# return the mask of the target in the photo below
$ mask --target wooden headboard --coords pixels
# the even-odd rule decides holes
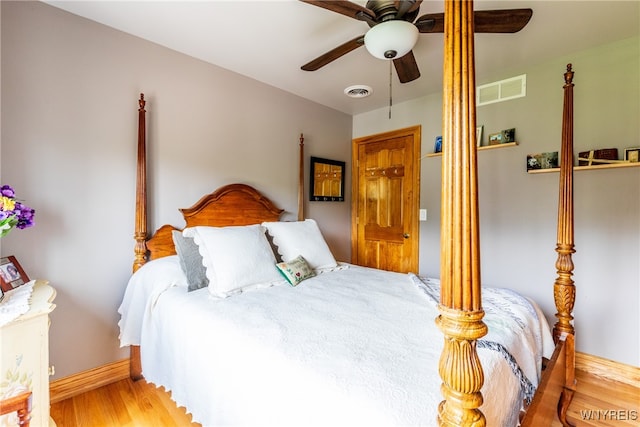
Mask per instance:
[[[202,226],[233,226],[257,224],[267,221],[277,221],[283,211],[252,187],[244,184],[229,184],[218,189],[212,193],[204,196],[190,208],[179,209],[186,223],[185,227]],[[164,225],[158,229],[150,239],[145,243],[149,253],[149,259],[155,259],[176,254],[171,232],[179,229],[171,225]]]

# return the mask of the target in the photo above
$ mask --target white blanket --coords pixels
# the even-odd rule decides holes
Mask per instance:
[[[444,337],[434,323],[437,316],[437,284],[410,275],[350,266],[305,280],[295,288],[286,284],[248,292],[221,300],[212,299],[207,289],[190,292],[176,281],[135,290],[136,274],[132,279],[121,308],[121,345],[141,344],[143,374],[147,380],[170,391],[174,400],[193,414],[193,420],[206,426],[223,425],[332,425],[436,425],[437,405],[442,399],[439,388],[441,383],[437,368]],[[543,343],[549,343],[550,333],[545,320],[527,300],[510,291],[483,289],[483,303],[490,332],[477,346],[485,375],[483,412],[489,426],[516,426],[521,401],[538,384]]]

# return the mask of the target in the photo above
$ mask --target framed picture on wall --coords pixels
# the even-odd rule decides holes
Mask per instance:
[[[0,287],[4,293],[16,288],[28,282],[29,278],[28,277],[14,256],[9,256],[0,258]]]
[[[310,201],[344,201],[345,171],[345,162],[336,160],[325,159],[311,156],[310,161]]]

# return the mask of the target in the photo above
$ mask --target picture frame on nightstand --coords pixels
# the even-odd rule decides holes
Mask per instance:
[[[15,256],[0,257],[0,287],[4,293],[16,288],[30,281],[29,278],[17,260]]]

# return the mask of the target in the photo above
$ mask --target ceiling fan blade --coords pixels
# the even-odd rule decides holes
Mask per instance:
[[[399,58],[393,60],[394,65],[400,81],[402,83],[407,83],[415,80],[420,77],[420,72],[416,61],[412,51],[403,56]]]
[[[476,33],[514,33],[519,31],[527,25],[533,13],[531,9],[507,9],[503,10],[496,10],[474,11],[474,24]],[[416,20],[415,24],[420,33],[440,33],[444,32],[444,13],[436,13],[422,15]]]
[[[527,25],[533,13],[531,9],[511,9],[507,10],[497,10],[475,11],[474,16],[474,20],[475,32],[490,33],[514,33],[519,31]]]
[[[416,20],[414,24],[418,29],[420,33],[440,33],[444,32],[444,13],[435,13],[431,14],[426,14],[421,16]]]
[[[301,69],[305,71],[314,71],[322,67],[359,47],[364,45],[364,35],[361,35],[335,48],[302,66]]]
[[[368,21],[376,22],[376,15],[370,10],[355,3],[348,1],[320,0],[300,0],[300,1],[332,11],[349,17],[355,19],[370,22]]]

